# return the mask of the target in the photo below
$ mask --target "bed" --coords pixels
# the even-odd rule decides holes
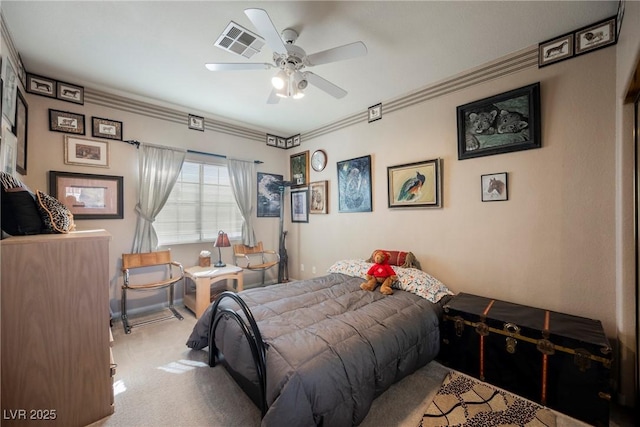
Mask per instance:
[[[239,293],[226,292],[217,298],[196,323],[186,346],[199,350],[209,345],[209,365],[222,363],[234,379],[261,410],[263,426],[307,426],[312,425],[347,426],[360,424],[368,412],[373,400],[391,385],[433,360],[439,351],[439,324],[444,303],[452,293],[445,285],[423,271],[413,268],[393,267],[398,276],[393,295],[363,291],[360,286],[371,263],[364,260],[344,260],[334,264],[325,276],[246,290]]]

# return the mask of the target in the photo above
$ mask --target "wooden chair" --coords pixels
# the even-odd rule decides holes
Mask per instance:
[[[261,284],[264,285],[265,281],[265,271],[278,265],[280,261],[279,254],[273,250],[265,250],[263,247],[263,243],[261,241],[256,243],[256,245],[252,247],[241,244],[233,245],[234,253],[235,265],[249,271],[258,271],[262,273],[262,280]]]
[[[122,312],[121,316],[125,333],[129,335],[132,327],[174,318],[183,320],[183,316],[174,308],[174,285],[184,278],[184,271],[183,267],[180,263],[172,261],[170,250],[156,252],[125,254],[122,255],[122,266],[123,276],[122,295],[121,302]],[[127,310],[127,302],[126,295],[127,291],[152,291],[165,288],[169,289],[169,309],[172,314],[168,316],[142,321],[135,324],[130,324],[128,319]],[[164,276],[158,280],[148,281],[150,277],[160,275]],[[137,282],[144,281],[144,283],[131,283],[132,276],[138,276]],[[163,267],[160,272],[155,267]],[[143,275],[147,279],[142,279]]]

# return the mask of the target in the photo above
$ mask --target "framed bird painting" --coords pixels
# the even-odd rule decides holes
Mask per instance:
[[[430,160],[388,167],[388,208],[437,208],[442,207],[441,186],[441,158]]]

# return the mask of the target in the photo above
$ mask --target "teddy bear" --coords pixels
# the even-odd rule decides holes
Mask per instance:
[[[382,294],[389,295],[393,294],[391,286],[397,279],[397,276],[392,268],[388,263],[389,254],[382,251],[378,251],[374,253],[373,259],[374,263],[367,272],[366,277],[367,281],[360,285],[361,289],[368,291],[373,291],[381,283],[380,291]]]

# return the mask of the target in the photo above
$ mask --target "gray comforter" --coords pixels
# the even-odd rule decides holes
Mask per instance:
[[[262,422],[262,426],[345,426],[358,425],[369,411],[372,401],[392,384],[431,361],[439,352],[439,330],[440,306],[405,291],[395,290],[392,296],[360,290],[363,279],[335,273],[317,278],[243,291],[240,295],[251,309],[267,346],[267,402],[269,408]],[[233,370],[257,384],[255,369],[248,347],[236,323],[223,321],[216,330],[216,344]],[[187,344],[190,348],[199,349],[207,346],[211,306],[197,322]]]

